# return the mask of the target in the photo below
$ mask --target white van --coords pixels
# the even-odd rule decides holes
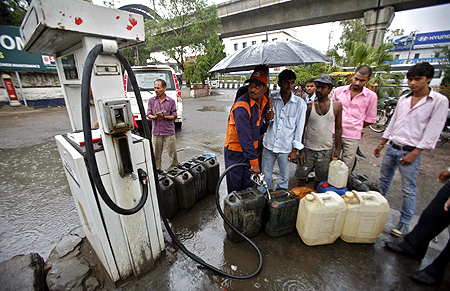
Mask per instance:
[[[175,100],[177,111],[177,118],[175,121],[175,127],[180,128],[182,124],[182,102],[181,93],[175,73],[171,67],[164,65],[150,65],[146,66],[140,66],[132,67],[134,73],[139,87],[145,111],[147,112],[148,101],[151,97],[156,96],[154,89],[154,83],[156,79],[162,79],[166,81],[167,87],[165,92],[167,96]],[[142,127],[142,117],[141,117],[133,89],[128,79],[127,73],[125,73],[124,80],[124,86],[126,98],[130,99],[132,112],[140,130]]]

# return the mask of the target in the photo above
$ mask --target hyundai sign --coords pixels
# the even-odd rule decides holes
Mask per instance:
[[[414,44],[414,46],[421,45],[434,45],[439,44],[450,43],[450,30],[446,30],[448,31],[443,31],[427,33],[423,33],[417,34]]]
[[[437,46],[445,46],[450,45],[450,30],[443,31],[424,33],[418,33],[415,38],[413,46],[413,49],[428,48],[433,48]],[[399,51],[404,50],[411,50],[411,44],[407,42],[408,38],[405,36],[397,36],[392,41],[395,47],[391,50]]]

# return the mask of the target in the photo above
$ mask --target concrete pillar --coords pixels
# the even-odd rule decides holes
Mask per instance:
[[[389,27],[394,17],[395,11],[394,6],[388,6],[378,10],[369,10],[364,13],[364,19],[367,30],[367,38],[366,43],[371,45],[375,48],[378,48],[383,42],[384,36],[388,27]]]

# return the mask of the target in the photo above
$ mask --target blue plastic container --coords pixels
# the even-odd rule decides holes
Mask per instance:
[[[213,157],[216,161],[217,159],[216,154],[212,153],[203,153],[203,156],[209,157]]]
[[[341,188],[337,188],[329,184],[328,183],[327,181],[323,181],[322,183],[321,181],[317,187],[318,194],[319,193],[324,193],[328,191],[332,191],[336,193],[341,196],[345,194],[348,190],[347,187]]]

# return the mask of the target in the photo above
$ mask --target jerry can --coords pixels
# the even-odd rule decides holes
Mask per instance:
[[[338,188],[334,187],[327,182],[328,181],[322,181],[324,182],[320,182],[317,187],[317,192],[320,193],[324,193],[330,191],[334,192],[341,196],[345,194],[348,190],[346,187],[342,188]]]
[[[332,158],[334,159],[330,162],[328,176],[328,183],[333,186],[337,188],[342,188],[346,187],[349,171],[347,165],[342,161],[335,158]]]
[[[347,213],[341,235],[341,239],[349,243],[374,243],[382,234],[384,227],[389,215],[390,209],[387,199],[378,192],[374,191],[363,192],[351,191],[342,196],[347,206]]]
[[[161,192],[159,197],[161,200],[167,218],[171,218],[177,213],[178,209],[178,203],[176,191],[174,182],[165,174],[158,174],[158,180]]]
[[[194,178],[195,194],[197,202],[205,197],[206,197],[207,192],[206,183],[206,171],[204,167],[200,164],[192,161],[183,161],[178,164],[178,167],[189,172]]]
[[[346,205],[342,197],[333,192],[327,192],[325,193],[315,193],[307,194],[304,199],[301,199],[298,211],[296,226],[298,232],[303,242],[309,246],[329,244],[333,243],[341,234],[346,214]]]
[[[266,201],[264,219],[264,232],[271,237],[279,237],[291,233],[295,228],[296,220],[298,211],[299,201],[298,197],[296,196],[294,192],[287,190],[279,190],[277,191],[270,191],[271,199]]]
[[[231,223],[231,224],[246,236],[251,237],[256,236],[261,231],[262,225],[263,213],[265,202],[264,194],[252,186],[244,190],[231,192],[224,200],[224,212],[225,216]],[[224,226],[228,237],[231,241],[236,242],[244,240],[241,236],[234,231],[224,222]]]
[[[167,171],[167,176],[174,182],[177,196],[178,203],[178,207],[180,211],[186,211],[190,209],[194,205],[196,201],[194,178],[188,171],[173,167]]]
[[[209,157],[204,154],[193,158],[192,161],[199,163],[206,169],[206,183],[207,193],[213,195],[215,194],[216,187],[219,179],[220,173],[219,164],[215,158],[214,156]]]
[[[297,197],[299,201],[303,198],[308,194],[312,193],[316,193],[318,192],[314,190],[304,186],[299,186],[301,187],[296,187],[291,189],[291,190]]]

